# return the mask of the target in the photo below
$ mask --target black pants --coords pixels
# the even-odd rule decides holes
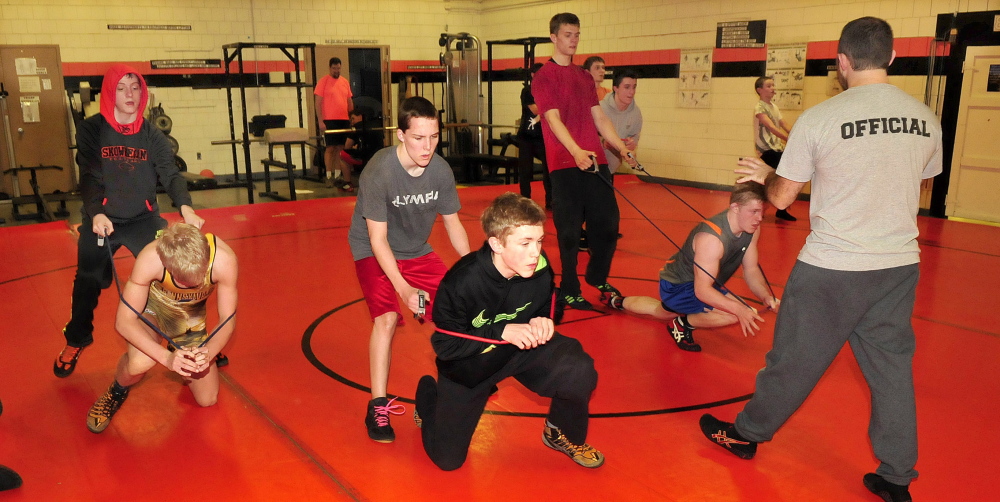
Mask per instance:
[[[110,286],[113,282],[112,263],[106,248],[97,245],[97,236],[92,229],[92,219],[85,217],[79,228],[78,253],[78,264],[73,286],[71,318],[65,329],[65,337],[68,345],[74,347],[85,347],[93,343],[93,325],[94,313],[102,290]],[[117,251],[119,247],[124,246],[135,256],[148,244],[154,240],[158,231],[166,227],[166,221],[157,214],[153,214],[140,220],[114,224],[115,232],[105,240],[105,246],[111,246],[112,251]],[[121,277],[122,282],[128,278]]]
[[[520,191],[521,195],[531,199],[531,187],[530,183],[533,181],[534,167],[534,160],[537,159],[541,161],[543,166],[543,185],[545,193],[545,207],[549,209],[552,205],[552,190],[550,178],[545,158],[545,149],[543,140],[532,141],[528,139],[518,138],[519,157],[518,172]]]
[[[586,223],[590,254],[585,277],[587,283],[596,286],[606,283],[616,247],[620,216],[614,190],[608,185],[611,175],[607,165],[601,164],[598,173],[588,173],[576,168],[561,169],[551,172],[553,195],[553,220],[557,233],[562,268],[560,294],[576,296],[582,291],[577,272],[579,245],[582,223]]]
[[[548,421],[559,428],[573,444],[585,444],[589,422],[589,401],[597,383],[597,373],[592,359],[577,340],[556,333],[548,343],[531,350],[518,350],[498,372],[471,388],[440,374],[436,388],[417,388],[417,408],[423,420],[421,433],[425,451],[434,463],[443,470],[456,470],[465,462],[474,432],[487,402],[492,387],[503,379],[512,376],[531,391],[551,399]],[[468,364],[476,364],[473,356]]]

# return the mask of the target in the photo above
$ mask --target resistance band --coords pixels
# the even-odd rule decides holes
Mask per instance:
[[[123,298],[122,290],[116,268],[114,262],[113,251],[113,247],[109,241],[107,248],[114,279],[120,300],[127,308],[137,315],[140,320],[162,337],[175,349],[182,350],[182,348],[178,345],[157,326],[145,317]],[[235,316],[236,311],[234,310],[203,342],[197,346],[199,348],[204,347],[218,332],[223,327]],[[106,237],[98,236],[98,247],[104,247]]]
[[[511,342],[504,340],[491,339],[468,334],[443,329],[435,326],[435,330],[444,334],[457,337],[485,343],[497,345],[510,344]],[[418,291],[418,312],[413,316],[422,323],[424,320],[423,315],[425,314],[426,298],[423,291]],[[556,293],[553,291],[550,310],[550,318],[554,317],[555,313]]]
[[[648,171],[646,171],[642,165],[637,162],[637,166],[630,168],[641,172],[649,178],[651,183],[661,186],[663,188],[703,219],[707,219],[704,215],[669,188],[666,184],[656,181]],[[773,290],[759,261],[758,262],[758,267],[764,279],[769,291],[773,298],[777,298],[773,291]],[[629,153],[628,155],[631,159],[636,160],[633,154]]]
[[[596,156],[592,155],[593,169],[584,170],[584,172],[595,174],[639,213],[648,222],[662,235],[679,250],[682,248],[663,231],[641,210],[608,180],[601,176],[597,167],[597,160]],[[715,277],[695,261],[692,261],[696,267],[712,279],[713,283],[721,290],[728,291]],[[736,294],[732,295],[742,304],[751,310],[755,310],[744,301],[741,296]],[[635,169],[645,172],[644,168],[637,162]],[[632,160],[635,160],[634,156],[629,155]]]

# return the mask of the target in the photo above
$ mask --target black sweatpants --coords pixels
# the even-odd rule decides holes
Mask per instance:
[[[582,223],[586,223],[590,254],[585,277],[587,283],[596,286],[604,284],[607,280],[616,247],[620,216],[614,190],[609,184],[611,174],[606,164],[601,164],[598,173],[588,173],[576,168],[561,169],[551,172],[553,195],[553,220],[557,233],[562,268],[560,294],[575,296],[581,293],[581,287],[577,272],[579,245]]]
[[[519,157],[518,170],[520,193],[523,197],[531,198],[531,187],[530,183],[533,181],[534,167],[534,160],[537,159],[541,161],[543,166],[543,186],[545,194],[545,207],[549,209],[552,205],[552,190],[550,178],[545,158],[545,151],[544,142],[540,139],[536,141],[522,138],[518,138]]]
[[[423,421],[421,432],[425,451],[434,463],[443,470],[453,470],[462,466],[466,459],[471,440],[487,402],[492,387],[505,378],[512,376],[531,391],[551,399],[548,421],[559,428],[573,444],[585,444],[589,421],[589,401],[597,383],[597,373],[592,359],[577,340],[556,333],[549,342],[534,349],[517,351],[501,369],[472,388],[456,382],[439,373],[437,385],[424,386],[425,379],[417,390],[417,410]],[[469,364],[476,365],[476,357],[469,358]]]
[[[91,218],[85,217],[79,228],[78,251],[78,264],[73,286],[71,318],[65,329],[64,334],[68,345],[72,347],[86,347],[93,343],[93,325],[94,313],[102,290],[110,286],[113,282],[112,265],[106,246],[112,246],[112,252],[124,245],[135,257],[148,244],[154,240],[158,231],[166,227],[166,221],[156,213],[151,216],[128,222],[114,223],[114,233],[105,240],[105,248],[97,245],[97,235],[92,231],[93,224]],[[124,282],[128,277],[119,277]]]

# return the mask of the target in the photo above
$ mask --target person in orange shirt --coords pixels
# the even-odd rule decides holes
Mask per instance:
[[[354,108],[351,88],[347,79],[341,76],[341,69],[342,61],[336,57],[329,59],[329,74],[322,77],[317,84],[314,92],[316,115],[320,130],[343,129],[348,129],[352,127],[349,116]],[[340,153],[343,149],[348,133],[325,134],[325,143],[324,162],[326,170],[326,185],[331,188],[335,184],[341,189],[347,192],[355,192],[352,183],[352,168],[341,159]],[[342,174],[342,180],[334,180],[333,174],[338,168]]]
[[[601,85],[605,78],[606,69],[604,59],[599,56],[591,56],[584,61],[583,68],[590,74],[594,80],[599,101],[603,100],[607,94],[611,92],[611,90]]]

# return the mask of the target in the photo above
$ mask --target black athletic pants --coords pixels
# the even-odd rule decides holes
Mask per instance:
[[[545,208],[551,208],[552,204],[552,190],[550,178],[545,158],[545,151],[544,142],[540,139],[536,141],[528,139],[518,138],[519,157],[518,170],[519,182],[521,195],[531,199],[531,187],[530,183],[533,181],[534,167],[534,160],[537,159],[541,161],[543,166],[543,184],[545,195]]]
[[[604,284],[607,280],[616,247],[619,227],[619,210],[614,190],[608,184],[611,174],[606,164],[601,164],[598,173],[588,173],[576,168],[561,169],[551,172],[553,195],[553,220],[557,233],[562,268],[560,294],[576,296],[582,291],[577,272],[579,245],[582,224],[586,223],[590,254],[585,277],[587,283],[596,286]]]
[[[586,442],[589,420],[589,401],[597,383],[597,373],[592,359],[577,340],[556,333],[549,342],[534,349],[517,351],[499,371],[471,388],[456,382],[440,374],[436,385],[428,385],[432,380],[425,376],[417,390],[417,410],[423,420],[421,433],[425,451],[433,462],[443,470],[453,470],[462,466],[466,459],[473,435],[491,392],[491,388],[503,379],[512,376],[523,385],[539,395],[552,398],[547,420],[559,428],[572,443],[581,445]],[[475,365],[475,357],[468,362]],[[531,433],[542,433],[540,429]]]
[[[123,223],[114,223],[114,233],[105,240],[105,248],[97,245],[97,235],[92,231],[93,223],[89,217],[85,217],[79,228],[78,253],[78,264],[73,286],[71,319],[66,326],[64,334],[68,345],[74,347],[85,347],[93,343],[93,325],[94,313],[102,290],[110,286],[113,282],[112,265],[106,246],[112,246],[112,251],[117,251],[119,247],[124,246],[135,256],[149,243],[154,240],[158,231],[166,227],[166,221],[157,214],[152,214],[148,217]],[[126,281],[128,277],[120,277],[121,281]],[[145,306],[133,306],[139,310]]]

